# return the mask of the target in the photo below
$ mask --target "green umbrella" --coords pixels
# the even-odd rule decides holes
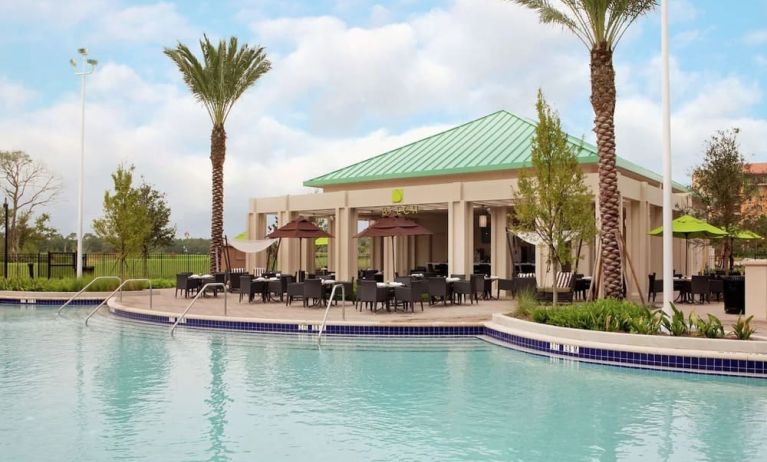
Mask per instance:
[[[729,234],[731,238],[742,240],[752,240],[763,239],[763,237],[756,233],[752,231],[748,230],[741,230]]]
[[[677,218],[672,221],[672,232],[674,237],[679,238],[684,238],[686,249],[685,273],[687,273],[687,251],[688,253],[687,243],[688,239],[703,239],[718,238],[728,236],[727,232],[704,221],[689,215],[684,215]],[[653,236],[663,236],[663,226],[651,230],[649,234]]]

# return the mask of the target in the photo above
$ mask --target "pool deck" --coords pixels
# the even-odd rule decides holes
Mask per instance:
[[[374,312],[368,309],[356,310],[352,302],[346,302],[346,322],[370,324],[392,323],[420,325],[437,323],[441,324],[450,323],[462,324],[471,323],[480,324],[491,320],[494,313],[507,313],[515,307],[515,301],[501,297],[501,300],[482,300],[478,303],[457,305],[447,304],[430,305],[425,302],[423,312],[418,304],[413,312],[393,311],[387,312],[384,308]],[[188,314],[189,317],[204,316],[266,320],[277,322],[321,322],[325,312],[325,306],[303,307],[302,301],[294,301],[291,307],[282,302],[263,303],[259,300],[253,303],[239,302],[239,294],[228,294],[226,315],[224,312],[224,302],[222,293],[218,297],[208,296],[199,298]],[[175,298],[173,289],[159,289],[154,291],[152,311],[177,315],[183,312],[191,300],[180,296]],[[122,301],[114,300],[115,304],[127,308],[148,310],[148,291],[137,292],[124,293]],[[328,315],[328,321],[341,321],[343,311],[340,304],[332,307]]]

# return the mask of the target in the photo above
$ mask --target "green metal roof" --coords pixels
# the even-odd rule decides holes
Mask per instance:
[[[536,123],[502,110],[426,138],[304,182],[305,187],[318,187],[395,179],[400,179],[516,169],[530,167],[531,143]],[[595,164],[598,160],[596,147],[580,139],[567,135],[575,148],[580,164]],[[663,181],[661,176],[619,157],[616,162],[619,167],[657,181]],[[682,185],[674,184],[675,188],[685,189]]]

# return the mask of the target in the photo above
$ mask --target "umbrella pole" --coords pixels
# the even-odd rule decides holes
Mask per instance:
[[[302,260],[302,238],[299,238],[299,251],[298,255],[299,263],[297,277],[296,281],[297,280],[298,282],[302,282],[301,274]]]

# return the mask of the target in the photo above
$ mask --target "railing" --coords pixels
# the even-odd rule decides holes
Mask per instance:
[[[120,282],[120,286],[122,286],[122,279],[117,276],[100,276],[95,278],[87,284],[79,291],[68,299],[57,311],[57,314],[60,314],[62,310],[72,302],[76,298],[84,292],[89,287],[98,280],[107,279],[116,279]]]
[[[186,308],[181,315],[176,320],[173,325],[170,329],[169,333],[172,337],[177,326],[185,317],[191,308],[208,287],[219,286],[223,288],[224,296],[224,316],[228,315],[227,314],[227,298],[226,285],[223,283],[208,283],[202,286],[192,301],[188,304]]]
[[[319,345],[321,342],[321,338],[323,333],[325,329],[328,313],[331,306],[334,300],[336,289],[341,288],[342,298],[342,318],[345,322],[346,318],[345,313],[346,298],[345,300],[345,289],[343,284],[335,284],[332,289],[324,315],[322,323],[318,332],[318,336],[317,340]]]
[[[136,279],[128,279],[124,281],[107,297],[95,308],[87,315],[84,322],[87,327],[88,321],[103,305],[107,304],[108,300],[114,296],[119,290],[120,293],[120,299],[122,302],[122,289],[127,283],[132,282],[149,282],[149,287],[150,309],[152,308],[153,304],[153,293],[152,284],[150,279],[142,278],[138,278]]]

